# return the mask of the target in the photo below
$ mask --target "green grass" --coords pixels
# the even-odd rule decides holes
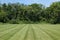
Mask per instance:
[[[0,24],[0,40],[60,40],[60,24],[55,24],[57,25],[52,24],[54,25],[50,24]]]

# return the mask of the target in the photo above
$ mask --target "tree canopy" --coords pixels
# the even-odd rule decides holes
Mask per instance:
[[[57,24],[55,23],[60,23],[60,2],[55,2],[50,5],[50,6],[45,8],[45,6],[41,4],[37,4],[35,3],[30,5],[26,5],[18,3],[11,3],[7,4],[5,3],[0,5],[0,22],[5,23],[22,23],[20,21],[27,23],[33,23],[38,22],[39,23],[44,21],[50,23]]]

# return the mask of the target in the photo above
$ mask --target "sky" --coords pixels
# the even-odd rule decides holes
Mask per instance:
[[[35,3],[40,4],[40,3],[46,6],[48,6],[52,4],[53,2],[60,1],[60,0],[0,0],[0,3],[19,3],[17,2],[24,4],[28,4],[26,5]]]

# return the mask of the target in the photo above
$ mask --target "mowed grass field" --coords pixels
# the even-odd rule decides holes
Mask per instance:
[[[60,24],[55,25],[53,24],[0,24],[0,40],[60,40]]]

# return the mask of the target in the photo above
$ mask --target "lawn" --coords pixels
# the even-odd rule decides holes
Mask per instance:
[[[57,25],[51,24],[0,24],[0,40],[60,40],[60,24],[55,24]]]

